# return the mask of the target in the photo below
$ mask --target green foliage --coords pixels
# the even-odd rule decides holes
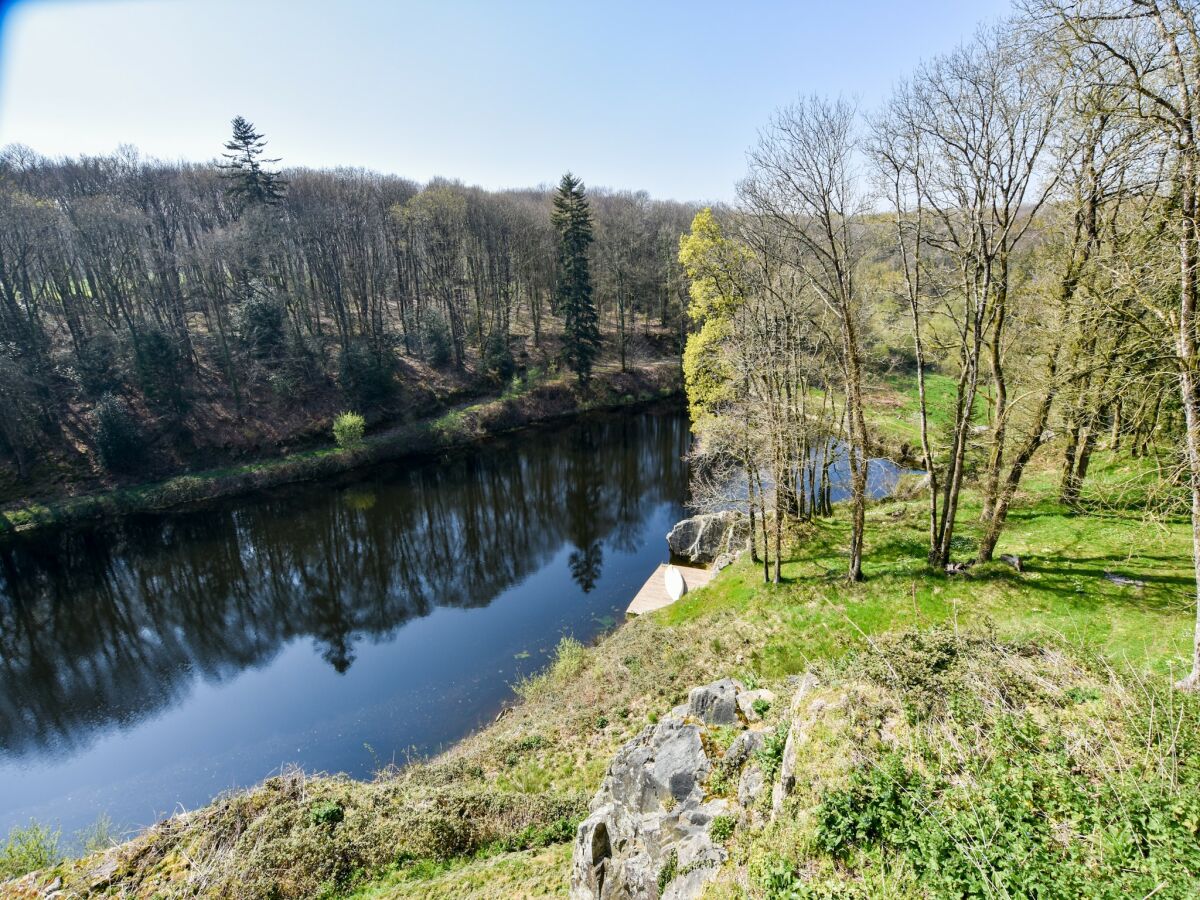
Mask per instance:
[[[426,316],[420,331],[420,346],[423,357],[430,365],[439,368],[446,366],[450,361],[452,353],[452,347],[450,331],[442,317],[431,313]]]
[[[254,204],[276,204],[282,199],[286,182],[280,174],[265,167],[263,163],[274,163],[280,160],[262,158],[266,143],[264,135],[256,131],[252,123],[240,115],[231,120],[232,133],[231,138],[225,145],[226,152],[222,154],[227,163],[220,164],[228,180],[227,192],[240,211]]]
[[[677,876],[679,870],[678,861],[678,856],[676,850],[672,849],[658,874],[657,883],[659,895],[663,893],[672,880]]]
[[[335,418],[332,428],[333,435],[338,446],[343,449],[352,449],[362,445],[365,431],[365,418],[356,412],[347,411],[340,414]]]
[[[31,820],[29,826],[13,828],[9,833],[4,845],[0,849],[0,881],[20,876],[30,872],[51,867],[61,861],[63,857],[60,848],[61,831]]]
[[[901,750],[868,755],[851,773],[847,784],[827,789],[814,813],[816,850],[865,877],[898,857],[927,897],[940,898],[1007,896],[1056,898],[1191,897],[1200,885],[1200,700],[1175,694],[1167,685],[1110,685],[1108,694],[1086,680],[1060,692],[1053,683],[1087,676],[1084,671],[1021,648],[987,648],[983,642],[959,642],[957,663],[941,638],[919,644],[939,659],[900,688],[919,697],[939,684],[951,695],[940,707],[940,720]],[[1044,689],[1040,695],[1010,691],[1022,672]],[[1078,719],[1072,710],[1081,702],[1101,706]],[[1121,712],[1116,720],[1095,719],[1120,702]],[[975,693],[974,703],[955,700],[967,692]],[[968,649],[978,660],[960,660]]]
[[[482,356],[483,369],[490,379],[498,384],[502,384],[513,378],[516,368],[507,335],[497,329],[490,334],[484,344]]]
[[[744,302],[751,275],[751,254],[747,248],[726,238],[710,209],[705,208],[694,216],[690,233],[680,238],[679,260],[689,279],[689,316],[700,327],[688,336],[683,357],[683,366],[689,402],[694,420],[700,421],[733,397],[735,388],[733,370],[723,349],[734,333],[733,315]]]
[[[310,821],[315,825],[327,826],[332,827],[342,822],[345,816],[344,808],[337,802],[330,800],[322,800],[314,804],[310,811]]]
[[[85,856],[106,850],[118,844],[121,838],[120,832],[115,826],[111,818],[106,814],[101,814],[93,824],[82,830],[77,835],[77,841]]]
[[[734,832],[736,824],[734,817],[727,815],[719,815],[714,817],[710,825],[709,832],[712,839],[718,843],[726,843],[732,836]]]
[[[595,359],[600,350],[600,337],[597,311],[593,300],[588,255],[588,249],[593,240],[592,222],[583,182],[567,172],[562,178],[554,198],[551,219],[558,235],[557,275],[555,293],[555,307],[564,319],[564,359],[582,384],[589,380]]]
[[[238,307],[235,322],[239,338],[252,356],[261,360],[276,361],[283,355],[286,339],[284,306],[277,300],[256,291]]]
[[[182,387],[183,377],[183,360],[178,343],[174,336],[159,328],[151,328],[141,333],[135,341],[135,365],[139,385],[147,400],[156,405],[182,412],[185,406]]]
[[[765,716],[771,707],[771,703],[764,698],[761,697],[754,700],[752,704],[752,709],[760,718]]]
[[[98,455],[105,468],[112,472],[128,473],[137,469],[145,458],[145,441],[140,429],[122,401],[110,393],[100,399],[92,413],[94,428],[93,435]]]
[[[108,331],[98,331],[87,341],[80,346],[77,352],[76,372],[80,385],[89,396],[99,396],[120,390],[123,381],[121,367],[122,348],[119,341]]]
[[[768,733],[761,748],[755,754],[755,758],[763,772],[765,782],[770,783],[778,771],[782,761],[788,734],[788,723],[780,723],[772,731]]]
[[[390,347],[373,346],[363,339],[352,339],[340,354],[339,382],[345,396],[361,408],[370,408],[387,402],[395,393],[396,358]]]

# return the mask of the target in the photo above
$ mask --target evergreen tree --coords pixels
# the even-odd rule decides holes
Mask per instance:
[[[226,172],[230,182],[228,193],[242,209],[255,204],[272,204],[281,200],[286,183],[279,172],[268,169],[265,165],[279,163],[279,158],[261,159],[267,141],[263,134],[256,131],[253,124],[240,115],[232,119],[232,138],[224,145],[227,152],[221,155],[228,161],[218,166]]]
[[[597,312],[593,301],[587,249],[593,240],[592,221],[583,183],[569,172],[562,177],[553,201],[552,221],[558,234],[557,277],[555,291],[555,307],[564,317],[564,354],[566,361],[581,383],[588,381],[600,344]]]

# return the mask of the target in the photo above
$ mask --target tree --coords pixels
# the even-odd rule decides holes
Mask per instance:
[[[263,134],[256,131],[252,123],[240,115],[232,120],[232,138],[224,146],[228,152],[221,154],[228,162],[219,165],[229,179],[228,195],[236,202],[240,212],[250,206],[261,204],[269,205],[277,203],[282,199],[286,182],[279,172],[268,169],[263,165],[278,163],[280,158],[266,159],[261,158],[267,142]]]
[[[867,437],[864,411],[861,339],[863,308],[858,272],[862,255],[861,222],[869,206],[854,169],[860,144],[855,129],[856,111],[849,102],[813,96],[780,110],[750,154],[751,174],[739,188],[743,199],[756,215],[772,223],[780,234],[782,254],[836,319],[838,356],[844,391],[848,442],[847,450],[851,479],[851,532],[847,576],[850,581],[861,581],[867,482]]]
[[[564,321],[564,357],[582,385],[587,383],[600,347],[597,311],[592,296],[588,251],[593,239],[591,215],[583,183],[569,172],[562,177],[553,201],[552,222],[558,234],[557,275],[555,304]]]

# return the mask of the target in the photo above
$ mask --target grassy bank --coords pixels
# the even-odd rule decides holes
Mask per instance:
[[[1200,810],[1191,744],[1168,739],[1193,727],[1197,702],[1167,689],[1189,657],[1193,618],[1188,529],[1183,518],[1144,519],[1139,486],[1151,482],[1150,466],[1100,457],[1089,481],[1088,516],[1056,505],[1049,471],[1032,474],[999,549],[1021,555],[1023,572],[997,562],[951,578],[924,565],[922,500],[880,503],[869,510],[867,582],[849,587],[839,580],[846,524],[838,518],[796,531],[781,585],[762,585],[759,570],[745,560],[665,611],[627,623],[591,649],[565,641],[552,668],[522,685],[517,707],[440,758],[366,782],[293,773],[156,827],[115,850],[56,866],[10,897],[61,878],[65,886],[121,896],[360,897],[503,897],[566,895],[572,832],[615,749],[684,698],[690,686],[730,674],[788,696],[788,675],[818,671],[835,716],[824,720],[807,762],[810,783],[781,820],[763,831],[737,830],[715,896],[952,896],[970,882],[969,870],[930,890],[919,876],[935,864],[950,872],[963,845],[993,866],[1030,864],[1032,872],[1068,871],[1071,878],[1047,883],[1041,896],[1117,896],[1103,885],[1181,897]],[[914,817],[908,796],[921,797],[944,831],[906,830],[887,824]],[[964,840],[975,826],[1027,834],[1023,845]],[[965,511],[958,557],[972,555],[972,506]],[[1144,801],[1170,792],[1174,803],[1150,823]],[[889,792],[877,772],[910,779],[912,791]],[[1111,811],[1114,831],[1106,836],[1090,810]],[[1124,883],[1106,866],[1115,859],[1132,872]],[[992,881],[971,896],[1004,896]],[[1021,819],[1031,802],[1046,808]]]
[[[359,447],[344,450],[331,445],[227,467],[184,474],[157,482],[132,486],[49,502],[26,504],[0,510],[0,535],[142,512],[160,511],[192,503],[215,500],[290,483],[323,479],[375,463],[461,447],[509,430],[552,421],[587,411],[631,406],[677,395],[681,389],[677,363],[667,361],[621,372],[599,372],[585,390],[564,377],[514,385],[501,395],[453,410],[435,418],[387,429],[366,437]]]

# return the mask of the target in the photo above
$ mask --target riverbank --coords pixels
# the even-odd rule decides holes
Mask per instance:
[[[1183,519],[1144,520],[1136,489],[1153,465],[1099,456],[1088,480],[1088,517],[1057,505],[1048,462],[1021,491],[1001,548],[1022,558],[1022,572],[996,562],[955,577],[929,570],[923,560],[923,500],[884,501],[869,509],[867,583],[847,586],[837,578],[848,525],[840,515],[797,532],[779,585],[762,584],[758,570],[745,560],[672,606],[625,624],[591,649],[564,640],[550,669],[519,686],[520,704],[443,756],[365,781],[292,772],[163,823],[115,849],[53,867],[6,894],[34,898],[49,883],[91,895],[249,897],[497,897],[567,895],[573,832],[616,749],[684,699],[691,687],[728,675],[790,697],[789,677],[817,672],[837,717],[804,761],[812,785],[774,825],[757,829],[739,824],[727,839],[729,858],[713,896],[781,897],[807,883],[805,872],[837,895],[872,896],[874,886],[893,885],[892,897],[918,894],[905,847],[931,846],[935,833],[905,836],[873,825],[851,840],[835,827],[839,821],[894,822],[897,807],[868,777],[877,762],[922,772],[922,795],[949,816],[954,808],[988,810],[996,834],[1023,836],[1021,848],[995,842],[968,850],[1016,854],[1038,875],[1054,862],[1074,880],[1046,896],[1100,896],[1102,874],[1086,875],[1095,836],[1084,819],[1065,833],[1057,813],[1122,809],[1121,832],[1138,835],[1142,789],[1173,786],[1175,808],[1130,869],[1142,884],[1145,866],[1163,862],[1161,897],[1187,896],[1179,867],[1191,864],[1178,839],[1200,802],[1195,761],[1173,757],[1159,726],[1139,732],[1153,709],[1161,722],[1189,724],[1197,715],[1197,700],[1169,692],[1191,648],[1189,531]],[[939,787],[963,771],[955,756],[926,756],[891,742],[896,734],[922,736],[903,711],[943,694],[955,700],[933,723],[959,738],[971,759],[1014,761],[1008,771],[973,772],[970,781]],[[1123,781],[1097,776],[1097,764],[1127,765],[1140,739],[1150,739],[1168,780],[1137,768]],[[1109,729],[1115,742],[1076,765],[1059,736],[1092,724]],[[978,496],[967,492],[961,553],[977,538]],[[977,667],[1029,674],[1013,681],[971,676]],[[903,660],[904,682],[892,684],[879,660]],[[1024,797],[1051,816],[1021,820]],[[788,704],[782,700],[767,715],[782,723]]]
[[[629,369],[596,373],[587,388],[581,389],[567,376],[540,380],[447,412],[437,417],[384,429],[366,437],[358,448],[341,449],[330,445],[252,461],[235,466],[183,474],[165,480],[43,502],[22,504],[0,510],[0,536],[146,512],[159,512],[188,505],[218,500],[282,485],[330,478],[370,465],[461,448],[508,431],[556,421],[585,412],[634,407],[679,396],[683,388],[676,360],[666,360]]]

